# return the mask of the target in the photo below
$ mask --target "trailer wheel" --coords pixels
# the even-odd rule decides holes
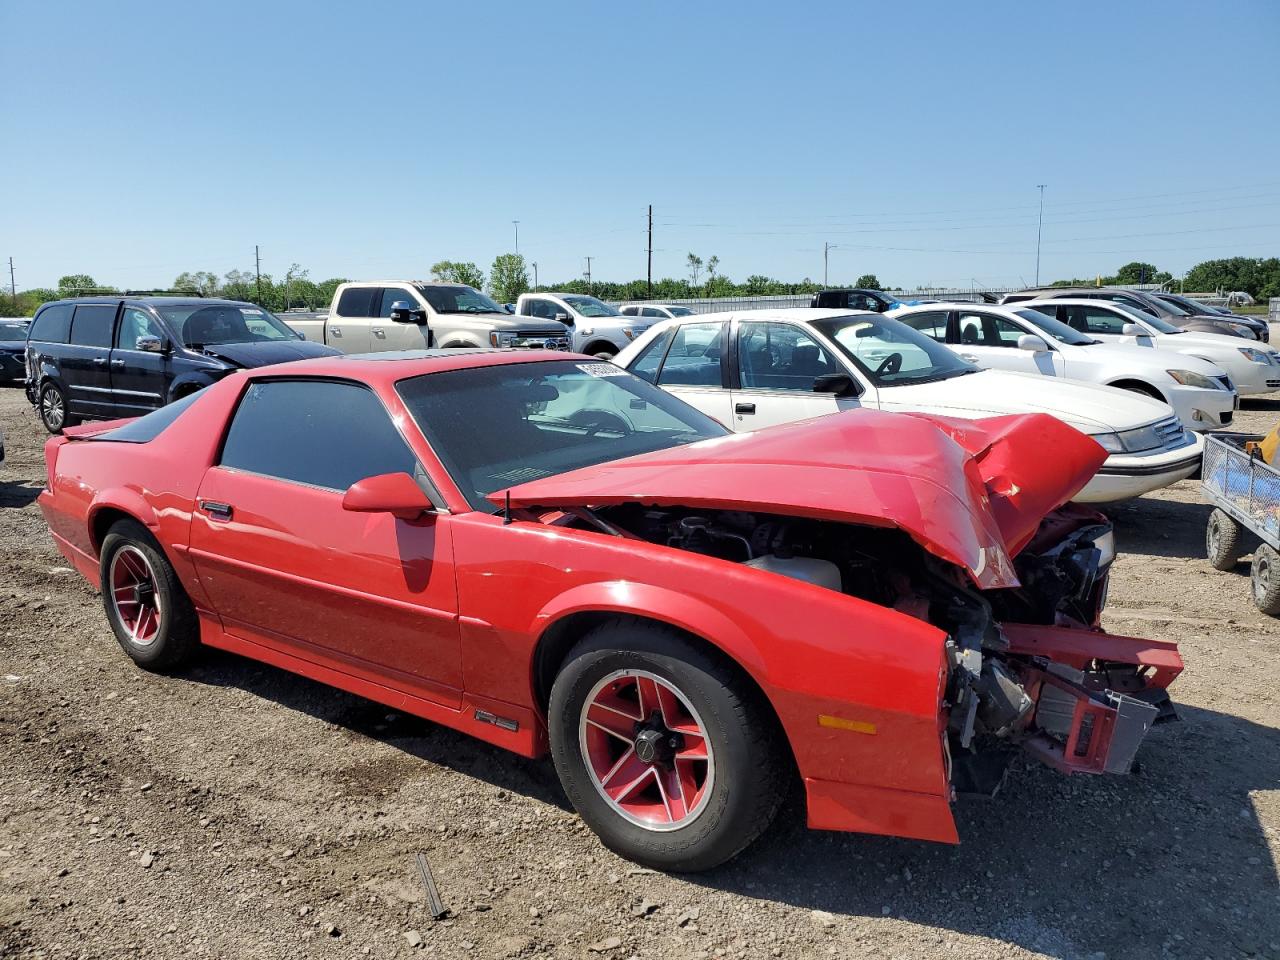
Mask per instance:
[[[1232,570],[1246,551],[1243,546],[1243,531],[1240,525],[1230,516],[1219,508],[1214,508],[1207,522],[1205,539],[1207,559],[1214,568],[1223,571]]]
[[[1255,550],[1251,570],[1251,584],[1255,603],[1259,610],[1270,616],[1280,615],[1280,555],[1268,545],[1262,544]]]

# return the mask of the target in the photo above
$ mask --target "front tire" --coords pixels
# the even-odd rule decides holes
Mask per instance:
[[[628,859],[658,869],[691,873],[723,864],[749,846],[771,824],[786,794],[791,767],[775,718],[753,689],[728,665],[671,628],[619,618],[592,631],[571,652],[552,686],[549,713],[552,756],[565,792],[586,823],[611,850]]]
[[[59,434],[64,428],[77,425],[79,419],[68,412],[67,396],[60,386],[53,382],[47,382],[40,389],[38,397],[38,410],[43,424],[51,434]]]
[[[1256,606],[1263,613],[1272,616],[1280,615],[1280,555],[1267,544],[1262,544],[1254,551],[1251,572],[1251,587]]]
[[[175,571],[154,539],[144,526],[133,520],[120,520],[113,525],[104,539],[100,557],[100,585],[106,615],[120,645],[135,663],[147,670],[162,672],[176,669],[190,660],[199,645],[198,619],[193,606]]]
[[[1243,541],[1243,531],[1240,525],[1230,516],[1219,508],[1214,508],[1206,524],[1206,553],[1211,566],[1218,570],[1227,571],[1233,570],[1245,552]]]

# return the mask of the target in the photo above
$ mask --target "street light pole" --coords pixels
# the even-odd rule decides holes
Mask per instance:
[[[1039,214],[1037,233],[1036,267],[1035,276],[1035,284],[1038,288],[1040,284],[1040,262],[1044,196],[1045,184],[1037,185],[1040,193]]]
[[[534,291],[532,292],[537,292],[539,284],[538,283],[538,266],[537,262],[532,262],[531,265],[533,270],[534,276]]]
[[[515,247],[514,251],[517,255],[519,251],[518,244],[518,228],[519,220],[513,220],[514,236],[514,243]]]
[[[588,293],[590,296],[592,289],[591,264],[592,256],[585,256],[586,264],[586,278],[588,289]]]
[[[829,284],[828,275],[829,250],[837,248],[837,245],[826,242],[824,242],[824,286]]]

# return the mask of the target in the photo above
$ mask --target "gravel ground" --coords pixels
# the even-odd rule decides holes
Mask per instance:
[[[1248,597],[1247,561],[1231,574],[1212,570],[1201,554],[1206,508],[1191,481],[1113,509],[1120,546],[1105,623],[1111,631],[1178,640],[1188,667],[1173,689],[1183,721],[1153,730],[1135,776],[1065,779],[1037,765],[1019,764],[996,799],[959,805],[960,847],[806,831],[794,801],[762,843],[722,870],[692,878],[642,871],[606,852],[567,807],[548,762],[526,762],[460,735],[248,660],[211,652],[181,677],[158,677],[133,668],[106,627],[98,597],[56,554],[33,499],[43,482],[42,431],[18,388],[0,387],[0,412],[10,460],[0,471],[0,957],[602,957],[1116,958],[1280,956],[1280,696],[1280,623],[1258,613]],[[451,917],[435,923],[428,914],[412,858],[425,850]],[[1280,419],[1280,402],[1247,401],[1238,422],[1261,431]]]

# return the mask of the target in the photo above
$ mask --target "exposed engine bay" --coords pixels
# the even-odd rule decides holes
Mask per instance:
[[[1111,523],[1102,515],[1071,504],[1049,515],[1014,562],[1021,587],[980,591],[962,569],[931,555],[901,530],[757,513],[648,507],[629,504],[592,510],[578,508],[562,516],[558,522],[720,558],[834,590],[917,617],[945,631],[949,675],[941,708],[947,712],[949,762],[953,787],[957,793],[994,793],[1017,746],[1063,772],[1126,773],[1147,730],[1156,722],[1176,718],[1165,687],[1178,670],[1161,674],[1137,656],[1109,661],[1075,649],[1074,637],[1111,639],[1097,627],[1115,554]]]

